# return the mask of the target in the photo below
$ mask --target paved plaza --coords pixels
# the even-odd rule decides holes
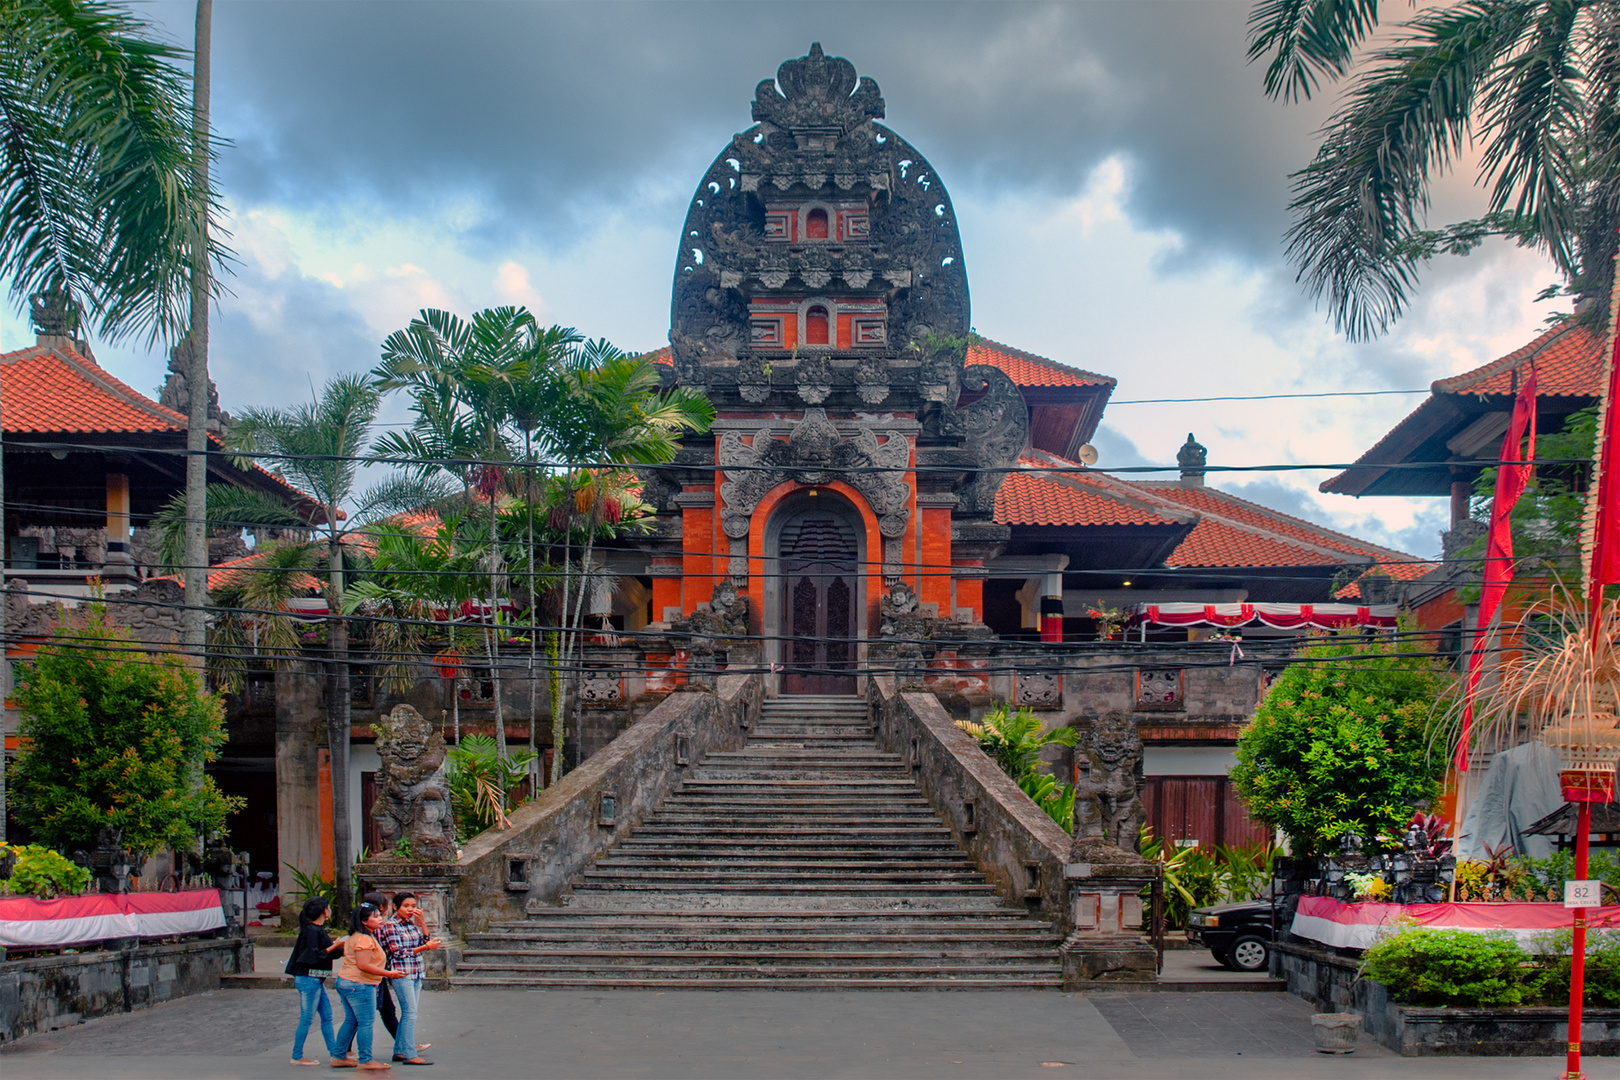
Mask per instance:
[[[951,1077],[1250,1078],[1552,1078],[1563,1062],[1545,1058],[1404,1059],[1369,1044],[1350,1057],[1326,1057],[1311,1050],[1310,1005],[1281,993],[1105,993],[1005,992],[823,993],[768,991],[587,992],[466,990],[424,995],[421,1037],[432,1042],[433,1070],[394,1069],[394,1074],[482,1078],[641,1078]],[[115,1077],[178,1080],[330,1075],[330,1070],[297,1070],[287,1065],[298,1000],[291,990],[229,990],[28,1038],[0,1050],[0,1074],[8,1080]],[[1620,1061],[1594,1060],[1586,1069],[1591,1080],[1620,1080]]]

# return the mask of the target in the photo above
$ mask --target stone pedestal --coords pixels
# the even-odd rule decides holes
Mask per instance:
[[[453,863],[422,863],[386,862],[373,860],[356,867],[356,877],[366,891],[376,891],[392,896],[400,892],[409,892],[416,896],[431,936],[439,937],[444,947],[422,954],[428,980],[441,979],[454,974],[461,956],[463,944],[448,921],[452,898],[462,875],[461,867]]]
[[[1076,839],[1065,871],[1075,929],[1061,946],[1064,990],[1076,990],[1100,982],[1157,982],[1155,948],[1139,930],[1144,912],[1140,890],[1154,881],[1158,872],[1155,864],[1098,839]]]

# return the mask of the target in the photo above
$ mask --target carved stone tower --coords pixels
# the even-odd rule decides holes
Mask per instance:
[[[1015,384],[997,368],[963,365],[971,331],[965,262],[950,199],[934,169],[916,149],[881,123],[885,103],[875,82],[816,45],[757,86],[752,112],[756,124],[733,138],[700,181],[683,227],[673,286],[670,340],[675,380],[706,392],[719,411],[712,438],[689,439],[675,469],[649,476],[645,498],[659,508],[661,546],[654,544],[654,618],[691,615],[725,576],[749,599],[750,630],[767,638],[767,658],[787,668],[780,690],[850,692],[867,641],[877,636],[881,598],[902,581],[914,591],[926,616],[961,625],[960,637],[981,621],[983,564],[1006,543],[1006,529],[992,522],[996,489],[1027,441],[1027,408]]]

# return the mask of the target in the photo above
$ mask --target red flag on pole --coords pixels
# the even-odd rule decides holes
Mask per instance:
[[[1616,397],[1620,385],[1620,341],[1612,345],[1610,361],[1604,382],[1606,395],[1601,413],[1602,421],[1598,434],[1596,483],[1594,495],[1596,500],[1591,537],[1592,544],[1587,596],[1590,616],[1595,630],[1603,586],[1620,582],[1620,517],[1616,504],[1620,497],[1620,463],[1614,459],[1615,436],[1620,425],[1620,401]]]
[[[1513,544],[1511,530],[1511,512],[1528,484],[1533,467],[1536,430],[1536,377],[1533,369],[1519,391],[1510,423],[1501,447],[1492,506],[1476,630],[1470,655],[1462,727],[1454,764],[1459,771],[1467,771],[1474,698],[1482,674],[1487,631],[1499,608],[1513,576]]]

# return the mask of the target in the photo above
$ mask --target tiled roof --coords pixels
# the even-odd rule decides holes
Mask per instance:
[[[970,346],[965,361],[966,365],[985,364],[999,368],[1011,377],[1015,384],[1024,387],[1048,386],[1053,387],[1113,387],[1117,381],[1112,377],[1073,367],[980,337]],[[669,365],[672,361],[670,346],[666,346],[650,354],[654,363]]]
[[[1397,581],[1414,581],[1437,568],[1439,564],[1419,561],[1407,562],[1382,562],[1376,565],[1376,569],[1388,574]],[[1362,595],[1359,582],[1353,582],[1334,594],[1336,599],[1345,600],[1360,600]]]
[[[35,346],[0,356],[0,398],[3,402],[4,430],[9,433],[130,433],[186,430],[186,418],[145,397],[75,351],[63,348],[47,349]]]
[[[1008,474],[996,496],[994,519],[999,524],[1048,526],[1123,525],[1183,525],[1193,517],[1133,496],[1126,485],[1104,474],[1085,471],[1083,466],[1059,456],[1031,449],[1019,458],[1019,471]],[[1068,470],[1061,472],[1046,471],[1054,468]]]
[[[1417,577],[1432,567],[1405,553],[1380,547],[1213,488],[1184,486],[1174,481],[1135,482],[1131,486],[1201,515],[1198,524],[1165,562],[1172,566],[1262,566],[1351,564],[1372,560],[1399,578],[1409,574],[1408,567],[1421,567],[1409,573]]]
[[[969,347],[965,364],[989,364],[1003,370],[1018,386],[1097,386],[1112,387],[1118,381],[1111,377],[1076,368],[980,337]]]
[[[1513,377],[1517,369],[1522,380],[1533,363],[1537,376],[1537,394],[1552,396],[1598,396],[1601,391],[1601,376],[1604,369],[1605,345],[1602,337],[1583,324],[1567,323],[1547,331],[1519,349],[1470,372],[1433,382],[1433,393],[1474,394],[1511,394],[1516,392]]]

